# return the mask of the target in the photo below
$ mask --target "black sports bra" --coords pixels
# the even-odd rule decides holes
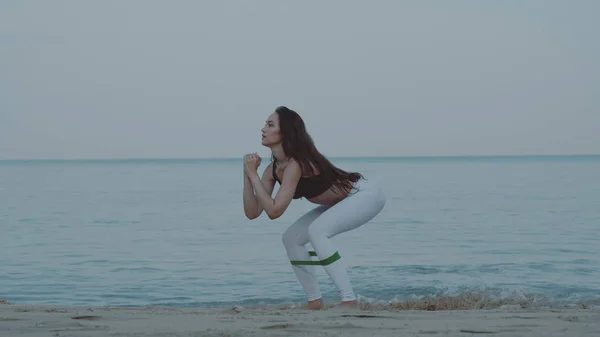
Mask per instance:
[[[323,175],[319,174],[320,175],[314,175],[310,177],[301,177],[298,182],[293,199],[298,199],[304,197],[309,199],[317,196],[328,190],[333,184],[333,183],[326,180]],[[277,176],[276,171],[276,162],[274,159],[272,173],[275,180],[281,185],[281,182]]]

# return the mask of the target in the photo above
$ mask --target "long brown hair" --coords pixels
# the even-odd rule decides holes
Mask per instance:
[[[353,183],[364,177],[359,172],[347,172],[335,166],[322,154],[317,149],[311,137],[306,130],[305,124],[298,113],[284,106],[279,106],[275,111],[279,117],[280,131],[283,139],[282,146],[284,153],[288,156],[293,158],[300,164],[303,176],[314,176],[313,165],[327,181],[333,183],[334,190],[352,190]],[[273,156],[271,160],[276,160]]]

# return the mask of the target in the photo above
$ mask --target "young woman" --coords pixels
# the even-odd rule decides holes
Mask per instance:
[[[344,262],[331,240],[333,236],[356,228],[368,222],[380,212],[385,205],[386,197],[380,188],[370,183],[359,173],[345,171],[335,166],[318,151],[306,130],[305,125],[301,117],[294,111],[283,106],[278,108],[268,118],[262,132],[262,145],[270,148],[272,152],[271,162],[260,177],[257,171],[262,159],[255,153],[244,155],[244,178],[243,199],[245,215],[250,219],[256,219],[264,210],[270,219],[276,219],[284,213],[292,199],[304,198],[313,203],[318,205],[293,223],[283,234],[282,240],[293,269],[308,298],[307,309],[323,309],[322,297],[315,275],[316,265],[322,266],[338,288],[343,306],[357,307],[356,297],[349,279]],[[274,198],[271,196],[276,182],[281,185]],[[305,246],[309,242],[315,252],[309,252]],[[312,260],[311,255],[316,257],[317,261]]]

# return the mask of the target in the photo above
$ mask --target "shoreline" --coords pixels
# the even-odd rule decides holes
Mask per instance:
[[[0,335],[4,337],[23,336],[89,336],[93,337],[112,336],[268,336],[391,336],[417,335],[474,336],[481,334],[499,336],[591,336],[600,334],[600,308],[596,307],[585,309],[542,309],[522,308],[517,305],[507,305],[494,309],[447,310],[377,309],[356,309],[328,308],[318,311],[313,311],[294,308],[267,307],[257,308],[230,307],[226,308],[182,308],[153,306],[143,307],[119,307],[31,305],[0,303]]]
[[[530,293],[524,292],[500,296],[486,292],[463,291],[457,294],[440,294],[401,299],[395,298],[388,300],[366,297],[359,294],[357,298],[360,310],[401,310],[430,311],[461,310],[491,310],[512,307],[527,310],[552,310],[600,308],[600,299],[597,295],[584,298],[572,298],[560,299],[549,297],[543,294]],[[118,303],[98,303],[93,301],[90,303],[79,301],[72,303],[57,303],[56,301],[42,302],[31,301],[19,302],[0,297],[0,304],[10,304],[44,306],[56,306],[74,308],[81,306],[123,308],[142,308],[151,307],[168,308],[221,310],[233,307],[242,307],[250,309],[265,309],[276,308],[280,310],[294,309],[306,304],[305,300],[273,300],[263,301],[259,300],[245,301],[210,302],[211,304],[199,302],[149,302],[124,304]],[[325,298],[323,303],[327,307],[332,307],[340,302]]]

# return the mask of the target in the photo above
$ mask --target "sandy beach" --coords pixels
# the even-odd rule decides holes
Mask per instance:
[[[87,336],[95,337],[106,336],[436,336],[473,336],[482,335],[507,336],[600,336],[600,309],[527,310],[512,305],[491,310],[443,310],[439,311],[415,310],[353,310],[333,308],[320,311],[309,311],[291,308],[229,308],[211,309],[151,307],[143,308],[73,307],[21,305],[5,303],[0,305],[0,336],[6,337],[21,336],[35,337],[59,336],[64,337]]]

